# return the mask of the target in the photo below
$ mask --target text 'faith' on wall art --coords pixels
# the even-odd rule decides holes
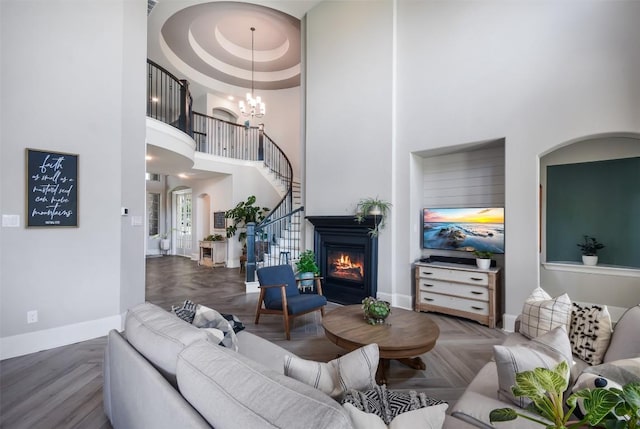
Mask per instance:
[[[30,149],[26,149],[26,164],[26,182],[27,190],[26,194],[27,202],[26,227],[78,227],[78,155]]]

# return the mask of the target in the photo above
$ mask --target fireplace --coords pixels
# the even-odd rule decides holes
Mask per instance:
[[[342,304],[359,304],[366,296],[376,296],[377,290],[377,238],[369,236],[368,232],[374,225],[374,217],[368,218],[361,224],[355,222],[353,216],[311,216],[306,218],[314,225],[314,249],[321,273],[324,278],[323,291],[328,300]]]

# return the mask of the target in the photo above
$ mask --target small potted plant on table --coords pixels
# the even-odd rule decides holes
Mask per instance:
[[[301,279],[300,285],[302,289],[308,288],[313,286],[314,277],[320,273],[320,271],[315,261],[315,253],[311,250],[306,250],[300,254],[299,259],[295,262],[298,278]]]
[[[491,258],[493,254],[492,252],[488,251],[479,251],[477,250],[472,253],[476,256],[476,264],[478,268],[485,270],[489,269],[491,265]]]
[[[577,246],[580,247],[582,254],[583,265],[593,266],[597,265],[598,261],[597,251],[605,247],[602,243],[597,242],[596,238],[584,234],[584,243],[578,243]]]

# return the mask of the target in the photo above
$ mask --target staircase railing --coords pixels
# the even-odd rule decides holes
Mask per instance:
[[[192,104],[192,98],[189,89],[188,81],[179,79],[162,67],[150,60],[147,60],[147,72],[148,76],[147,85],[147,116],[161,121],[177,128],[189,135],[192,136],[191,120],[192,114],[191,110]]]
[[[194,139],[197,151],[223,157],[253,161],[262,161],[264,165],[281,186],[282,198],[260,224],[247,229],[247,281],[254,281],[255,268],[258,263],[265,265],[273,265],[280,262],[280,254],[287,256],[287,263],[297,256],[297,251],[300,247],[301,233],[292,229],[301,209],[293,210],[293,172],[291,164],[285,153],[264,131],[263,127],[254,127],[241,125],[211,117],[191,110],[192,102],[188,81],[179,79],[151,60],[147,60],[148,64],[147,115],[182,130]]]

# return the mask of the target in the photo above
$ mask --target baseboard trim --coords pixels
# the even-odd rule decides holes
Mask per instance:
[[[253,282],[245,282],[245,293],[257,293],[260,291],[259,286],[259,282],[255,281]]]
[[[503,327],[502,329],[506,332],[514,332],[515,326],[515,322],[517,318],[517,315],[515,315],[504,313],[503,316]]]
[[[377,298],[391,303],[393,307],[397,307],[410,310],[413,310],[413,300],[411,295],[392,294],[377,292]]]
[[[64,326],[0,338],[0,360],[7,359],[71,344],[107,335],[111,329],[123,330],[124,314]]]

